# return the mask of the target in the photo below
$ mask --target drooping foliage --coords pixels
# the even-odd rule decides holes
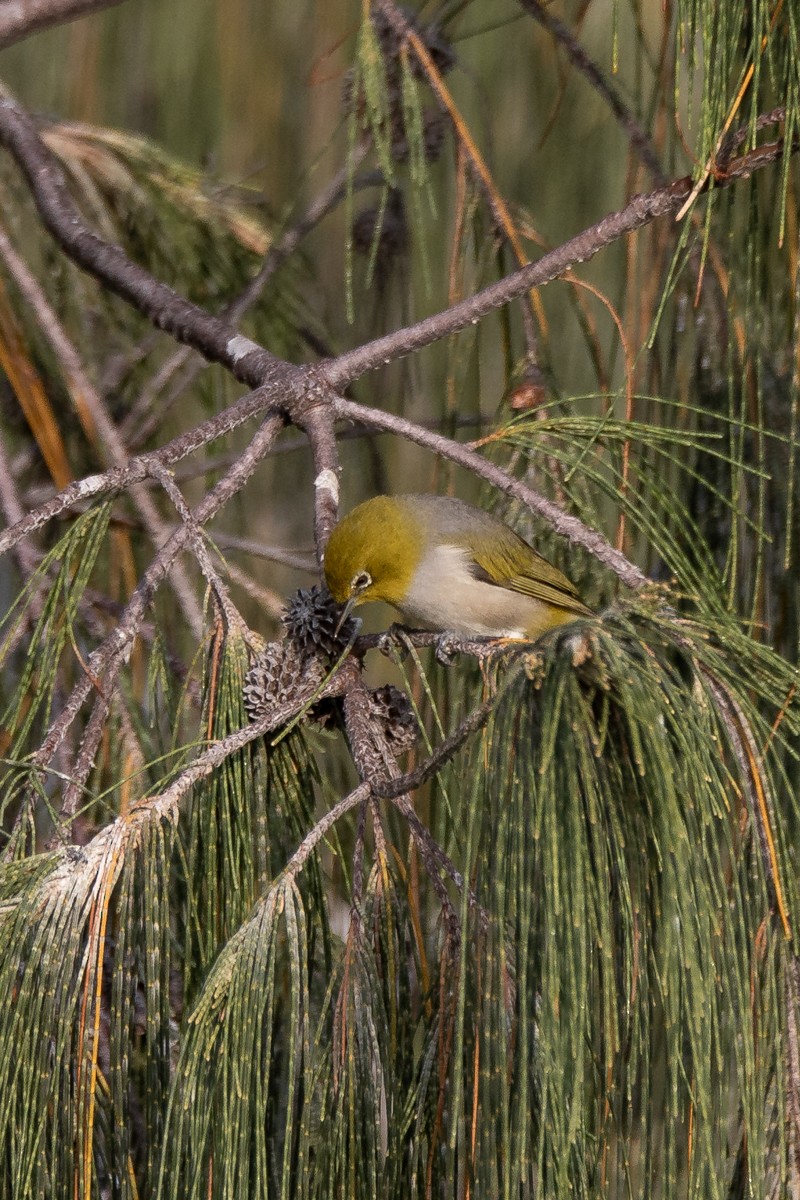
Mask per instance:
[[[478,667],[464,656],[441,666],[427,650],[391,665],[368,657],[366,676],[403,678],[423,739],[406,759],[391,742],[394,698],[377,721],[361,673],[360,649],[335,662],[353,689],[336,691],[333,656],[300,647],[273,697],[274,717],[248,714],[246,676],[285,577],[275,574],[272,525],[252,525],[299,507],[295,466],[270,468],[270,483],[207,536],[173,505],[157,470],[53,509],[0,576],[0,1197],[783,1197],[800,1181],[798,919],[797,186],[793,154],[748,178],[729,174],[777,128],[789,151],[795,146],[800,78],[796,6],[685,1],[656,18],[636,4],[614,6],[603,79],[590,76],[576,51],[595,6],[564,13],[568,37],[526,2],[486,30],[478,4],[446,3],[413,15],[390,4],[359,5],[347,79],[338,83],[338,134],[346,159],[320,211],[341,200],[348,228],[331,297],[292,260],[251,316],[247,334],[294,359],[330,347],[397,313],[391,309],[401,287],[403,316],[444,307],[569,234],[503,160],[511,107],[487,140],[468,83],[479,76],[494,98],[510,82],[534,154],[524,98],[535,100],[538,177],[585,198],[588,145],[571,84],[593,88],[590,122],[621,143],[595,175],[605,204],[651,185],[653,156],[667,178],[692,170],[705,185],[676,227],[665,222],[612,248],[592,284],[578,272],[381,380],[380,402],[472,445],[601,534],[654,581],[631,595],[594,554],[556,537],[541,519],[510,503],[502,513],[573,578],[596,615]],[[222,193],[146,140],[67,123],[44,126],[80,210],[110,240],[195,300],[217,310],[230,302],[268,252],[274,235],[248,208],[250,192]],[[173,375],[186,361],[87,278],[39,230],[26,185],[5,160],[1,182],[12,233],[99,387],[130,453],[188,428],[231,397]],[[4,414],[1,471],[8,442],[16,452],[9,474],[30,509],[49,503],[53,486],[109,464],[47,322],[25,302],[0,233],[0,364],[31,432],[23,433]],[[341,440],[347,495],[408,484],[406,465],[373,437]],[[235,467],[247,442],[199,455],[180,481],[195,502]],[[184,583],[157,571],[176,528],[187,533]],[[164,525],[144,536],[137,488],[155,496]],[[513,75],[514,52],[530,33],[537,70]],[[483,700],[488,706],[457,750],[446,739]],[[266,571],[239,567],[233,555],[264,553]],[[424,479],[431,491],[450,485],[442,463]],[[317,314],[327,308],[332,336],[320,343]],[[481,42],[487,61],[472,65],[469,43]],[[77,426],[53,399],[68,395]]]

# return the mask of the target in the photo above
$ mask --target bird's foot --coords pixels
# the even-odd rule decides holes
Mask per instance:
[[[454,658],[462,649],[464,645],[464,639],[457,634],[452,632],[444,632],[438,638],[435,644],[435,655],[437,662],[444,666],[450,666]]]
[[[442,665],[449,665],[457,653],[465,653],[483,663],[507,651],[523,649],[530,643],[525,639],[488,636],[465,636],[452,632],[442,633],[436,643],[436,658]]]
[[[399,623],[392,623],[388,629],[379,636],[376,648],[385,656],[396,661],[400,661],[406,657],[412,648],[408,635],[409,631],[407,627]]]

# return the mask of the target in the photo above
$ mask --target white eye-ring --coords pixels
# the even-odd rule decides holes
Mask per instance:
[[[352,593],[357,594],[362,592],[372,585],[372,579],[368,572],[362,570],[352,578],[351,585],[351,589]]]

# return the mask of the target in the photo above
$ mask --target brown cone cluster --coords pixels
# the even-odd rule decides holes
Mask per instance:
[[[358,624],[350,618],[337,633],[341,610],[324,587],[316,586],[309,589],[300,589],[288,601],[283,621],[288,636],[282,641],[267,643],[246,675],[243,692],[245,705],[252,721],[259,720],[276,708],[297,704],[313,690],[321,685],[331,667],[344,652],[357,633]],[[369,691],[370,715],[381,724],[391,749],[398,755],[415,743],[419,735],[419,725],[408,698],[398,687],[388,684]],[[324,725],[330,722],[337,712],[337,700],[323,698],[309,709],[305,719]]]

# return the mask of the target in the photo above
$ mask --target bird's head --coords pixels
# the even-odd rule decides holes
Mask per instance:
[[[346,606],[342,622],[354,607],[371,600],[382,600],[397,606],[401,606],[423,552],[423,527],[408,506],[398,497],[378,496],[359,505],[340,521],[331,534],[325,553],[324,570],[327,586],[336,602]]]

